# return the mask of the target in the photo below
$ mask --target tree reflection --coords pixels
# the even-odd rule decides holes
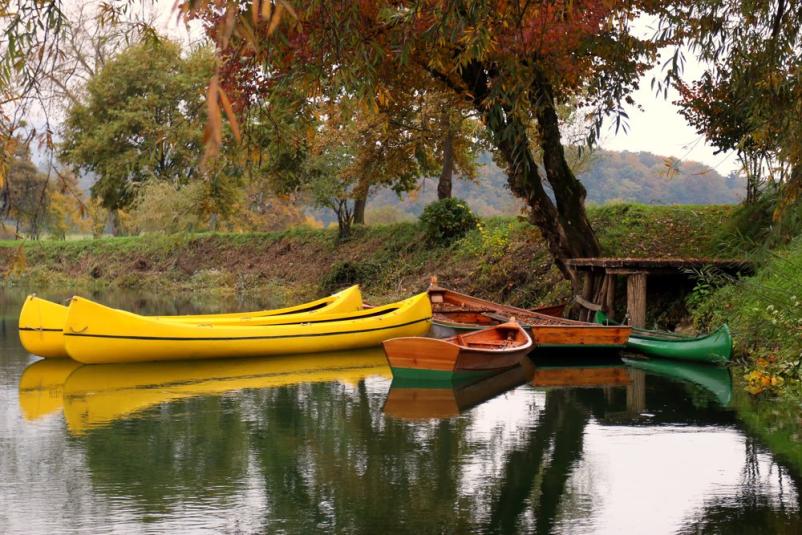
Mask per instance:
[[[152,409],[142,417],[115,422],[106,427],[93,429],[84,436],[73,440],[83,445],[92,480],[97,490],[107,495],[131,497],[148,513],[161,512],[171,509],[177,499],[223,499],[234,494],[247,471],[248,459],[248,436],[237,401],[223,397],[205,397],[179,401]]]

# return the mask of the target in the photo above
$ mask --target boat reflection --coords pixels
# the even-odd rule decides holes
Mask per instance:
[[[489,376],[485,375],[476,380],[453,384],[447,381],[439,382],[423,380],[401,380],[394,378],[383,408],[384,413],[395,418],[412,420],[429,419],[437,419],[453,417],[471,408],[530,381],[536,369],[528,358],[524,358],[519,364],[512,368]]]
[[[670,360],[666,359],[637,359],[623,358],[624,363],[631,368],[645,371],[648,375],[655,375],[697,385],[712,395],[723,408],[730,405],[733,395],[733,385],[729,368],[714,365]]]
[[[67,378],[73,371],[83,365],[70,359],[42,359],[28,366],[23,372],[19,381],[19,401],[23,416],[26,420],[35,420],[62,409],[63,404],[63,387]]]
[[[64,412],[68,430],[77,436],[95,427],[102,426],[159,404],[196,396],[221,394],[236,390],[270,388],[294,384],[333,381],[356,382],[368,376],[381,376],[389,379],[391,375],[381,348],[372,348],[367,350],[258,358],[170,362],[152,362],[81,366],[68,377],[64,386]]]

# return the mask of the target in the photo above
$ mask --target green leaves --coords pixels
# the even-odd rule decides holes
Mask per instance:
[[[68,109],[59,157],[79,171],[95,173],[99,178],[93,188],[93,195],[101,198],[105,207],[112,209],[124,208],[131,203],[136,192],[134,186],[149,179],[166,180],[178,185],[199,176],[203,142],[202,133],[206,112],[202,97],[215,67],[215,60],[208,50],[198,48],[184,59],[178,44],[162,39],[157,41],[147,40],[131,47],[109,62],[88,82],[86,104],[75,104]],[[213,134],[221,140],[224,134],[220,125]],[[219,95],[214,104],[221,102]]]

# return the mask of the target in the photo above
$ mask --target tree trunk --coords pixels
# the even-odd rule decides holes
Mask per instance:
[[[366,210],[367,196],[355,199],[354,203],[353,224],[365,224],[365,208]]]
[[[584,201],[586,197],[586,190],[579,180],[575,177],[566,160],[562,144],[558,118],[551,86],[540,71],[536,71],[535,83],[539,98],[535,104],[536,116],[540,130],[540,146],[543,152],[543,162],[548,180],[554,193],[560,224],[575,256],[599,256],[600,247],[585,210]]]
[[[566,161],[560,138],[559,126],[552,92],[542,75],[534,82],[540,96],[536,104],[537,118],[541,131],[540,145],[543,150],[546,175],[554,193],[556,203],[551,200],[544,189],[538,166],[531,152],[526,126],[507,108],[496,102],[488,103],[492,72],[476,61],[462,69],[462,79],[471,90],[475,107],[482,115],[486,126],[493,135],[494,142],[507,164],[508,182],[513,193],[524,200],[530,208],[529,221],[540,229],[556,265],[572,284],[575,294],[581,290],[581,284],[574,272],[567,267],[566,262],[569,258],[598,256],[600,248],[584,208],[585,189],[572,173]]]
[[[365,224],[365,211],[370,185],[364,181],[357,188],[353,211],[353,224]]]
[[[443,166],[441,174],[439,178],[437,190],[439,200],[452,197],[452,182],[454,166],[454,152],[453,148],[454,138],[454,132],[452,131],[448,112],[444,112],[444,124],[446,128],[446,132],[443,149]]]
[[[337,215],[338,225],[338,240],[347,240],[350,236],[351,230],[351,226],[354,220],[354,212],[349,208],[347,199],[341,199],[337,201],[335,211]]]

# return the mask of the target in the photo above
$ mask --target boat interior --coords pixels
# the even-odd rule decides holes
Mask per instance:
[[[446,340],[463,347],[481,349],[502,349],[519,347],[528,343],[529,339],[528,335],[516,324],[502,324],[493,329],[482,330],[454,336]]]

